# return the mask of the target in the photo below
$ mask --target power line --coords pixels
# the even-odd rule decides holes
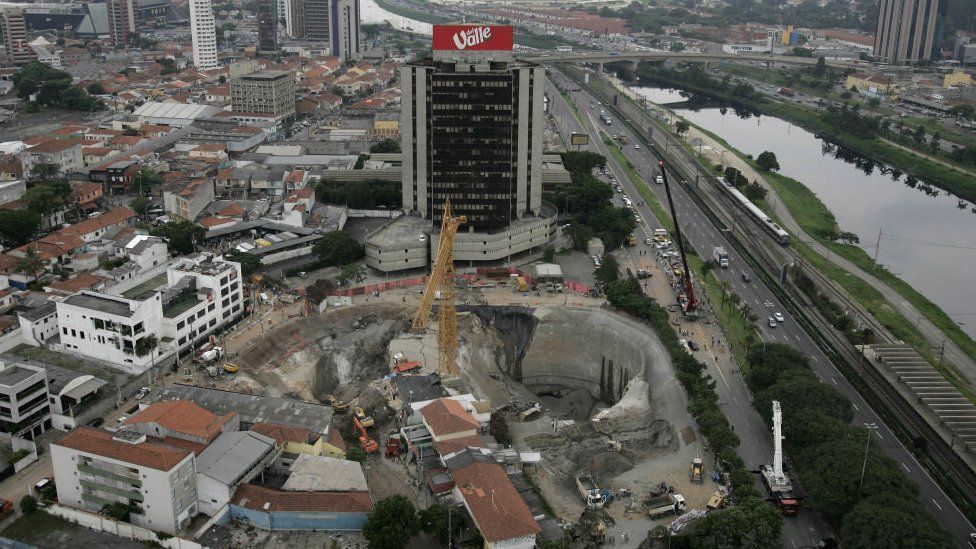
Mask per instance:
[[[897,235],[893,235],[889,233],[885,233],[882,238],[885,240],[922,245],[928,246],[949,248],[967,250],[976,250],[976,246],[969,246],[958,244],[930,241]]]

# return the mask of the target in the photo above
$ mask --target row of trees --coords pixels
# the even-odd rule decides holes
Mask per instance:
[[[26,203],[25,209],[17,210],[0,210],[0,238],[7,246],[14,247],[22,245],[33,240],[41,225],[42,218],[64,209],[71,201],[72,188],[64,181],[45,181],[28,188],[22,198]]]
[[[951,540],[919,502],[917,487],[900,470],[895,462],[884,455],[873,440],[874,432],[849,425],[854,416],[850,401],[831,386],[820,382],[810,368],[808,357],[791,347],[780,344],[753,345],[747,356],[749,367],[746,379],[755,396],[753,403],[763,418],[771,422],[771,401],[776,400],[782,404],[785,447],[793,462],[796,472],[820,513],[840,531],[842,543],[850,548],[889,547],[910,547],[947,548],[952,546]]]
[[[614,207],[611,201],[613,192],[609,185],[598,180],[592,173],[593,168],[606,166],[606,158],[600,154],[589,152],[568,152],[562,154],[564,164],[571,173],[573,185],[567,189],[546,196],[547,200],[553,202],[563,213],[567,213],[573,217],[567,232],[573,241],[574,249],[585,249],[590,239],[596,237],[602,240],[607,250],[619,248],[630,233],[634,230],[636,223],[632,212],[627,209]]]
[[[446,546],[451,538],[457,537],[465,523],[465,517],[460,513],[455,512],[450,514],[446,507],[436,504],[418,512],[412,502],[403,495],[395,495],[377,502],[368,516],[362,532],[370,547],[385,549],[403,549],[413,537],[422,532],[434,537],[441,546]]]
[[[320,182],[315,189],[316,199],[321,202],[333,204],[343,204],[354,209],[364,209],[385,208],[394,209],[402,207],[402,194],[399,182],[382,181],[377,179],[344,183],[330,182],[324,181]]]
[[[706,366],[692,356],[682,344],[670,323],[667,311],[652,299],[643,294],[636,278],[630,277],[609,282],[604,290],[610,303],[616,308],[643,320],[651,326],[669,352],[679,380],[687,391],[689,402],[688,406],[709,446],[728,474],[735,503],[733,509],[711,514],[697,522],[690,535],[691,546],[710,547],[771,547],[779,545],[782,518],[774,508],[767,503],[755,488],[755,478],[735,451],[740,442],[720,408],[714,382],[706,373]]]
[[[751,182],[736,168],[730,166],[725,168],[724,173],[724,178],[726,182],[740,190],[746,197],[755,202],[764,199],[768,191],[756,181]]]

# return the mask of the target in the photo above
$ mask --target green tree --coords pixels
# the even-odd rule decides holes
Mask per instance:
[[[746,186],[743,191],[743,194],[752,201],[756,201],[764,199],[768,192],[764,187],[757,182],[753,181]]]
[[[156,351],[158,347],[159,341],[155,334],[149,334],[137,340],[134,348],[135,354],[139,357],[143,357],[147,355],[151,355],[151,367],[154,368],[155,366]]]
[[[351,263],[342,266],[339,276],[337,278],[338,282],[343,286],[355,283],[360,283],[366,279],[366,271],[364,266]]]
[[[27,203],[27,208],[40,216],[47,216],[64,209],[70,201],[72,192],[68,183],[61,181],[47,181],[38,184],[28,189],[22,197]]]
[[[823,56],[819,56],[816,64],[812,70],[812,74],[818,78],[824,77],[828,73],[825,59]]]
[[[21,498],[19,503],[20,509],[23,514],[29,514],[33,513],[38,510],[38,505],[36,499],[30,495],[26,495]]]
[[[137,189],[139,194],[150,194],[153,188],[160,186],[163,182],[161,174],[150,168],[139,168],[133,178],[133,184]]]
[[[130,202],[129,207],[131,209],[137,214],[144,217],[148,211],[151,204],[148,198],[144,196],[139,196]]]
[[[543,257],[543,261],[547,263],[553,263],[555,260],[555,249],[553,246],[549,245],[544,248]],[[0,231],[2,231],[2,226],[0,226]]]
[[[263,265],[259,257],[249,253],[235,250],[223,256],[226,260],[238,263],[241,265],[241,270],[242,276],[247,277],[261,269]]]
[[[450,539],[456,539],[461,531],[463,524],[462,516],[458,512],[453,512],[448,508],[438,504],[434,504],[419,512],[419,518],[422,530],[426,533],[435,537],[440,542],[441,546],[447,546]]]
[[[43,270],[45,264],[37,252],[34,246],[30,245],[25,249],[23,257],[19,259],[17,267],[18,271],[26,274],[30,274],[33,279],[37,279],[37,273]]]
[[[103,85],[99,82],[94,82],[87,87],[88,93],[92,95],[101,95],[107,93]]]
[[[17,247],[31,241],[39,228],[39,219],[36,213],[26,210],[0,210],[0,239],[10,247]]]
[[[35,101],[30,101],[25,108],[25,112],[29,114],[38,113],[40,112],[40,105]]]
[[[859,244],[859,237],[856,233],[845,231],[843,231],[839,233],[838,232],[836,240],[850,244]]]
[[[569,171],[572,176],[580,177],[585,174],[590,174],[594,168],[606,166],[606,158],[602,155],[598,153],[587,151],[582,151],[578,152],[565,152],[560,154],[565,168]]]
[[[149,234],[167,239],[169,247],[174,251],[184,255],[194,253],[196,245],[206,232],[206,229],[190,221],[181,221],[177,222],[171,222],[151,230]]]
[[[764,151],[756,158],[756,162],[762,170],[768,171],[779,170],[780,166],[775,154],[769,151]]]
[[[345,453],[345,459],[351,461],[362,463],[366,461],[367,457],[366,453],[363,449],[358,446],[349,446]]]
[[[373,145],[370,149],[370,153],[401,153],[401,145],[398,140],[390,138],[386,138]]]
[[[342,231],[334,231],[324,235],[313,247],[313,252],[325,266],[342,266],[356,261],[360,259],[365,255],[363,247],[346,233]]]
[[[619,279],[619,263],[612,255],[607,255],[603,258],[601,266],[595,270],[595,278],[599,281],[605,284],[609,284]]]
[[[362,533],[371,548],[380,549],[402,549],[421,529],[420,521],[413,504],[404,495],[396,495],[381,500],[375,504],[363,527]]]
[[[935,522],[931,516],[920,512],[913,506],[906,508],[887,498],[873,497],[860,502],[844,517],[841,532],[841,537],[845,547],[853,549],[873,549],[879,547],[902,548],[919,548],[948,549],[954,546],[947,534]]]
[[[32,166],[30,172],[30,176],[32,180],[47,179],[53,179],[59,177],[59,167],[57,164],[49,163],[37,163]]]
[[[695,523],[690,536],[692,547],[697,548],[733,547],[738,548],[765,548],[779,546],[783,520],[781,515],[770,505],[758,498],[747,498],[731,508],[709,514]]]
[[[18,96],[25,99],[36,93],[36,100],[39,105],[48,105],[75,110],[88,111],[100,106],[100,103],[92,99],[85,90],[76,85],[72,84],[72,77],[67,73],[35,61],[26,65],[13,75],[14,89]]]
[[[687,121],[683,120],[678,120],[675,125],[675,130],[678,135],[682,135],[690,129],[690,125]]]

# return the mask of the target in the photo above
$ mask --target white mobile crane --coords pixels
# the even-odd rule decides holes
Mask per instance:
[[[782,413],[779,401],[772,401],[773,419],[773,444],[774,452],[772,465],[764,465],[760,467],[760,472],[764,485],[768,492],[770,500],[774,502],[783,515],[796,515],[798,507],[798,501],[793,492],[792,482],[783,469],[782,441],[783,437],[781,433],[782,421]]]

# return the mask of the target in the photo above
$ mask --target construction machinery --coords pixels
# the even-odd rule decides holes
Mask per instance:
[[[360,447],[367,453],[374,453],[378,451],[379,445],[374,439],[370,437],[365,428],[358,418],[354,416],[353,419],[353,424],[359,436]]]
[[[424,331],[429,321],[435,297],[439,298],[439,324],[438,328],[439,372],[442,376],[455,376],[457,372],[457,329],[455,299],[455,277],[453,261],[453,242],[459,225],[466,222],[466,216],[452,216],[450,200],[445,202],[442,218],[442,222],[436,255],[431,274],[424,291],[421,303],[412,322],[411,331],[418,334]]]
[[[323,398],[328,405],[333,408],[333,411],[337,413],[344,413],[348,411],[349,407],[348,403],[339,399],[335,396],[331,394],[326,394]]]
[[[782,443],[783,437],[781,433],[782,417],[781,407],[779,401],[772,401],[773,419],[773,438],[774,448],[773,463],[769,465],[761,465],[760,470],[760,475],[769,495],[769,500],[773,502],[783,515],[790,516],[797,514],[798,504],[798,499],[794,494],[791,480],[785,473],[783,469]]]
[[[704,464],[702,459],[698,453],[692,461],[690,468],[690,478],[691,482],[704,483]]]
[[[674,226],[675,234],[674,241],[676,242],[682,262],[683,269],[682,278],[684,293],[684,301],[682,305],[686,315],[694,315],[700,306],[695,294],[691,279],[691,270],[689,269],[679,222],[676,214],[664,161],[659,162],[662,178]]]
[[[366,414],[365,410],[361,407],[354,407],[354,413],[356,418],[364,428],[372,427],[374,425],[374,421],[372,417]]]
[[[603,507],[605,503],[604,497],[601,493],[600,489],[594,480],[591,475],[581,475],[576,477],[576,484],[581,497],[587,509],[599,509]]]

